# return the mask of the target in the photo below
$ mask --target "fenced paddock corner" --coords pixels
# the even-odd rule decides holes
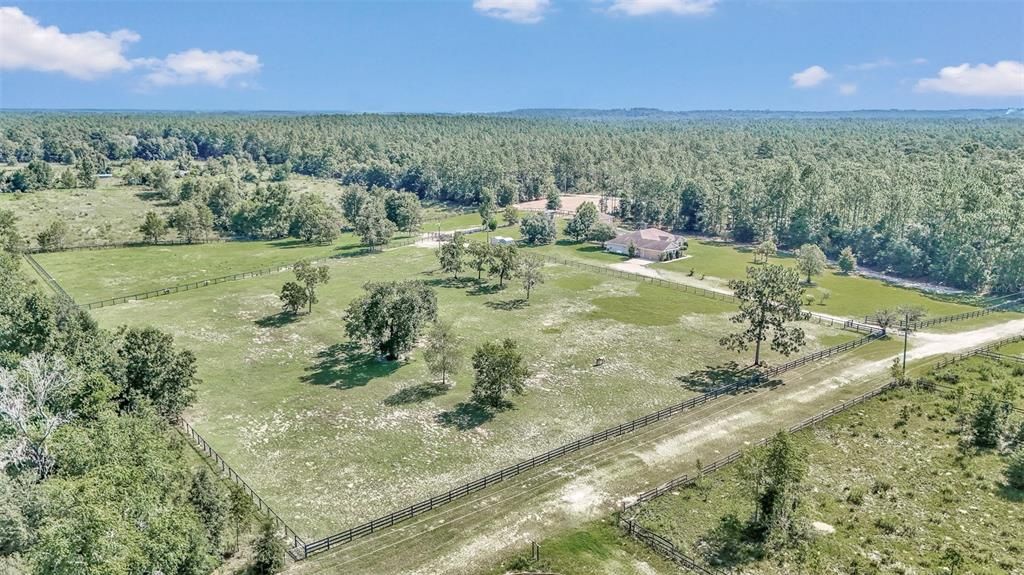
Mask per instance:
[[[294,558],[298,558],[294,551],[303,547],[305,543],[291,527],[249,486],[247,482],[230,467],[227,463],[193,427],[185,421],[181,419],[179,429],[195,448],[208,458],[211,464],[220,474],[224,478],[236,484],[248,495],[259,511],[269,518],[275,525],[292,543],[292,548],[289,552]]]

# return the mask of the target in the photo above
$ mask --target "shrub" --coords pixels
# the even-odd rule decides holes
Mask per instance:
[[[1008,484],[1015,489],[1024,490],[1024,448],[1018,448],[1011,456],[1010,460],[1004,472]]]

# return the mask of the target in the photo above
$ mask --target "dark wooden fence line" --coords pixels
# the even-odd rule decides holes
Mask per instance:
[[[941,361],[936,367],[936,369],[942,368],[965,359],[990,351],[1009,344],[1024,340],[1024,334],[1019,334],[1003,338],[961,353]]]
[[[998,360],[1005,361],[1024,363],[1024,357],[1020,356],[1011,355],[990,351],[985,351],[978,354],[985,357]]]
[[[39,264],[31,254],[26,252],[22,255],[30,265],[43,280],[55,293],[59,297],[65,298],[72,303],[75,303],[74,300],[45,268]]]
[[[292,542],[290,553],[294,557],[296,556],[295,549],[301,549],[305,543],[298,535],[248,484],[242,477],[235,472],[220,455],[187,421],[179,420],[183,435],[190,439],[193,445],[213,462],[215,468],[218,468],[221,473],[240,487],[256,505],[258,510],[268,517]]]
[[[727,572],[702,565],[683,553],[672,543],[662,536],[638,524],[635,520],[620,517],[619,524],[626,532],[630,536],[642,542],[659,554],[684,568],[702,575],[723,575]]]
[[[629,533],[669,559],[702,574],[717,574],[725,572],[699,564],[684,554],[670,541],[654,532],[644,529],[644,536],[637,537],[637,528],[643,529],[632,519],[626,517],[626,513],[645,503],[677,489],[693,484],[700,478],[707,476],[742,458],[743,451],[738,450],[704,467],[695,476],[683,475],[639,495],[628,505],[624,504],[618,518],[619,525]],[[953,391],[955,388],[928,381],[919,381],[912,384],[902,382],[892,381],[882,386],[833,407],[788,428],[788,433],[794,433],[815,425],[870,399],[897,387],[913,385],[931,390],[942,389]],[[935,370],[985,352],[985,350],[1024,340],[1024,334],[1002,339],[941,361],[932,369]],[[763,438],[747,449],[755,448],[767,444],[768,438]],[[1022,409],[1011,406],[1015,412],[1024,413]]]
[[[490,486],[512,478],[561,457],[578,452],[586,448],[633,432],[726,395],[731,395],[743,390],[758,387],[767,381],[763,371],[753,370],[750,377],[742,381],[726,385],[644,416],[560,446],[542,454],[461,485],[439,495],[349,529],[305,545],[303,557],[327,551],[331,548],[343,545],[444,505]],[[879,338],[880,334],[873,334],[863,338],[811,354],[815,360],[853,349]],[[795,361],[770,369],[773,376],[808,363],[813,359],[808,359],[802,362]]]
[[[22,253],[30,253],[34,254],[73,251],[80,251],[157,246],[201,245],[202,244],[236,242],[260,242],[265,240],[242,238],[227,238],[217,237],[190,240],[181,239],[159,240],[155,242],[143,241],[119,242],[90,243],[56,247],[52,249],[45,249],[39,246],[24,249]]]
[[[609,267],[590,264],[543,254],[539,254],[540,258],[556,264],[564,265],[597,273],[665,287],[706,298],[738,304],[740,300],[733,295],[659,278],[614,269]],[[805,320],[846,330],[869,334],[882,332],[881,328],[852,320],[845,320],[813,312],[805,311]]]
[[[779,365],[766,368],[761,370],[764,376],[769,378],[818,360],[822,359],[857,348],[876,340],[884,336],[883,332],[875,332],[861,338],[808,354],[788,362]]]
[[[726,572],[699,563],[682,552],[668,539],[637,524],[634,519],[626,517],[626,513],[644,504],[665,494],[693,484],[699,479],[714,473],[742,458],[744,452],[768,444],[768,439],[764,438],[744,450],[737,450],[703,468],[695,475],[683,475],[641,494],[630,504],[624,505],[618,517],[618,524],[630,535],[635,537],[663,556],[697,573],[714,575]],[[812,426],[903,384],[894,381],[855,397],[788,428],[788,433],[795,433]]]
[[[94,309],[123,304],[129,301],[143,300],[206,287],[217,284],[289,271],[297,262],[279,265],[212,278],[127,295],[109,298],[79,305],[85,309]],[[365,255],[379,252],[378,247],[362,247],[343,256],[337,255],[311,261],[314,263],[321,263],[328,260]],[[414,243],[421,238],[411,237],[393,241],[383,247],[401,247]]]
[[[980,317],[996,312],[1005,307],[1024,302],[1024,294],[1019,293],[1001,296],[992,301],[1001,300],[996,303],[991,303],[987,307],[977,310],[933,318],[914,321],[908,323],[901,319],[896,326],[900,329],[905,329],[916,330],[942,324],[947,323]],[[864,322],[869,324],[876,325],[875,319],[871,316],[866,316]]]

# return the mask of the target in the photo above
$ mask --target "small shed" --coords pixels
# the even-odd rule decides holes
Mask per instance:
[[[490,238],[490,245],[514,245],[516,242],[514,238],[503,236],[494,236]]]

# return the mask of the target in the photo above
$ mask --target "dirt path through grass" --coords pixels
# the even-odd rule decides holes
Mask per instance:
[[[473,573],[504,555],[523,551],[533,541],[607,515],[632,495],[693,469],[698,458],[707,463],[883,383],[892,357],[901,350],[900,341],[890,340],[867,346],[852,354],[789,372],[781,385],[725,398],[668,420],[637,433],[584,452],[549,467],[542,468],[370,538],[292,567],[293,573]],[[936,361],[941,354],[956,352],[1024,330],[1024,319],[958,336],[921,335],[913,349],[916,370]]]

